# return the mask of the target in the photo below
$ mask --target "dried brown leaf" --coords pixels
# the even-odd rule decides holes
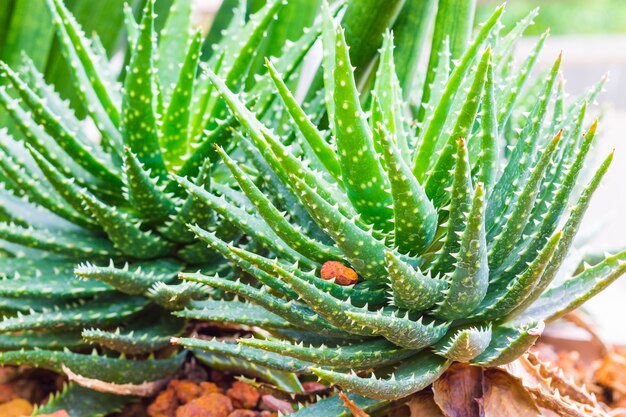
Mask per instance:
[[[355,417],[371,417],[366,413],[351,400],[348,397],[345,393],[341,392],[339,394],[340,399],[343,401],[345,407],[347,407],[353,415]]]
[[[509,374],[517,378],[539,407],[544,408],[564,417],[607,417],[608,415],[602,408],[593,395],[588,393],[584,387],[578,387],[573,380],[565,378],[561,371],[555,368],[551,368],[539,360],[536,355],[528,353],[502,368]]]
[[[434,400],[446,416],[453,417],[479,417],[479,408],[476,400],[482,396],[481,380],[482,378],[482,369],[478,367],[474,367],[458,363],[449,368],[438,380],[434,382],[432,387],[434,395]]]
[[[484,371],[482,384],[483,390],[483,397],[481,401],[481,417],[506,417],[537,416],[542,415],[530,395],[523,386],[520,380],[502,370],[496,369],[488,369]]]
[[[410,411],[410,417],[446,417],[435,402],[433,394],[432,392],[423,391],[411,397],[411,398],[406,405]]]

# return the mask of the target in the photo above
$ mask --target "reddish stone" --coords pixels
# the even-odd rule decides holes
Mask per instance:
[[[21,398],[17,398],[10,401],[0,405],[0,416],[5,417],[13,417],[30,416],[33,411],[33,405],[29,402]]]
[[[292,405],[288,402],[279,399],[271,395],[263,395],[261,399],[259,406],[260,409],[265,410],[276,412],[280,411],[282,414],[286,414],[293,413],[293,409]]]
[[[325,280],[329,280],[334,279],[336,284],[344,286],[352,285],[358,283],[358,277],[356,272],[352,269],[344,265],[340,262],[334,261],[328,261],[323,264],[320,272],[321,278]]]
[[[179,404],[175,391],[172,389],[166,389],[158,394],[154,401],[150,405],[147,410],[149,417],[176,417],[176,410]]]
[[[227,417],[233,410],[233,406],[231,400],[227,396],[217,393],[210,393],[193,400],[177,409],[175,417]]]
[[[200,383],[200,387],[202,390],[202,394],[217,393],[223,393],[223,389],[221,388],[216,384],[212,382],[202,382]]]
[[[240,381],[235,381],[231,388],[227,391],[227,395],[232,399],[233,405],[237,408],[246,408],[250,409],[256,407],[257,404],[261,396],[257,389],[248,384]]]
[[[255,411],[243,409],[237,409],[227,416],[230,417],[259,417],[262,415],[261,414]]]
[[[311,392],[324,390],[328,388],[328,387],[318,382],[312,381],[308,381],[310,382],[304,382],[303,381],[302,386],[305,392]]]
[[[202,388],[198,385],[188,380],[172,380],[167,387],[171,389],[175,392],[176,396],[180,403],[185,404],[194,399],[197,398],[203,394]]]

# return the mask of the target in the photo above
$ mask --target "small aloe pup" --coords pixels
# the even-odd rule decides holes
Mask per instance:
[[[421,390],[437,379],[454,361],[487,367],[508,363],[524,353],[540,335],[545,324],[576,308],[611,283],[626,270],[626,251],[609,256],[573,277],[558,276],[590,200],[612,161],[611,153],[589,174],[584,171],[598,125],[585,121],[587,103],[593,101],[602,83],[574,103],[564,104],[562,85],[557,81],[561,56],[544,76],[530,82],[529,75],[545,39],[544,35],[518,69],[512,66],[512,46],[535,16],[535,11],[507,33],[499,22],[504,8],[498,8],[457,55],[451,55],[450,33],[435,41],[443,26],[438,15],[431,58],[418,106],[408,106],[396,72],[392,33],[385,36],[372,86],[356,84],[345,34],[325,6],[323,25],[324,108],[313,114],[299,106],[276,64],[267,60],[269,75],[292,124],[269,129],[215,72],[208,71],[209,79],[243,129],[239,144],[253,156],[254,170],[216,147],[232,176],[228,198],[217,197],[205,188],[179,176],[178,181],[196,200],[225,215],[236,210],[253,214],[230,218],[255,244],[237,245],[198,224],[190,227],[198,237],[239,268],[246,279],[234,281],[218,274],[182,273],[181,278],[239,296],[212,309],[184,308],[177,316],[260,327],[265,330],[235,343],[175,337],[176,344],[250,362],[272,369],[315,376],[360,396],[353,396],[367,411]],[[359,274],[352,286],[321,278],[320,267],[328,261],[339,262]],[[295,208],[305,209],[315,223],[309,226],[272,204],[284,190],[296,197]],[[316,416],[341,414],[334,404],[323,403],[295,414]],[[254,179],[265,171],[276,194],[260,191]],[[329,132],[319,129],[326,113]]]
[[[169,174],[185,175],[204,188],[211,184],[211,160],[217,159],[214,144],[229,145],[236,119],[224,119],[226,109],[199,65],[209,67],[225,79],[231,91],[243,90],[247,80],[253,80],[256,68],[249,63],[265,55],[264,39],[286,3],[272,0],[250,17],[243,7],[236,10],[207,60],[200,63],[203,36],[191,30],[191,0],[176,0],[156,43],[154,0],[147,1],[138,24],[128,8],[126,15],[130,60],[120,84],[96,36],[88,38],[60,0],[47,0],[57,37],[89,120],[79,120],[26,56],[19,70],[0,62],[0,104],[13,119],[13,130],[0,130],[0,238],[2,247],[0,293],[0,363],[40,366],[67,374],[71,380],[106,392],[148,394],[159,386],[155,383],[178,371],[186,352],[152,358],[151,353],[170,346],[170,337],[183,333],[186,321],[169,313],[192,304],[200,308],[209,296],[206,286],[178,281],[177,273],[192,264],[193,270],[216,271],[228,267],[220,257],[197,241],[185,224],[193,223],[232,239],[242,234],[204,203],[186,195]],[[287,73],[294,73],[320,31],[306,30],[307,19],[290,20],[290,33],[303,36],[287,45],[280,29],[273,33],[273,50],[282,50],[277,66]],[[269,81],[246,86],[256,113],[270,115],[273,96]],[[62,398],[76,397],[81,388],[70,388]],[[87,353],[92,345],[99,348],[93,355]]]

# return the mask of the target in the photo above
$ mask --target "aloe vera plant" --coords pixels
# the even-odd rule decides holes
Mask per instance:
[[[249,19],[243,4],[215,27],[227,27],[210,49],[190,25],[191,1],[176,0],[162,32],[154,30],[154,0],[148,1],[139,23],[125,10],[130,56],[124,76],[118,81],[97,38],[88,39],[60,0],[48,0],[55,29],[76,90],[89,118],[80,120],[26,57],[20,69],[0,63],[0,102],[20,129],[19,136],[1,132],[0,153],[2,259],[0,289],[0,363],[28,364],[66,373],[74,383],[45,407],[85,410],[77,401],[85,384],[108,394],[87,394],[101,415],[122,405],[122,399],[108,400],[110,393],[146,395],[183,363],[186,349],[167,357],[143,359],[171,343],[190,348],[204,363],[269,380],[284,391],[302,390],[296,374],[314,375],[353,392],[356,403],[371,411],[430,385],[454,360],[488,367],[508,362],[524,352],[540,335],[543,322],[556,319],[607,286],[623,272],[624,253],[612,255],[570,279],[556,280],[590,199],[612,160],[609,154],[580,192],[578,188],[597,127],[585,121],[585,112],[602,85],[566,107],[558,80],[560,56],[546,76],[531,82],[529,75],[546,36],[518,68],[513,67],[511,47],[531,22],[535,11],[508,33],[502,28],[500,7],[467,44],[474,9],[452,16],[454,1],[394,1],[374,19],[367,13],[380,7],[378,0],[359,0],[323,7],[316,23],[290,11],[282,21],[283,1],[269,1]],[[263,328],[237,344],[184,337],[186,318]],[[295,94],[303,59],[319,37],[323,45],[323,63],[302,104]],[[342,263],[359,281],[348,287],[320,277],[320,267],[329,261]],[[417,56],[430,21],[436,21],[429,65],[420,69]],[[340,415],[332,399],[297,412],[301,415]],[[371,49],[381,39],[382,47],[375,57]]]
[[[507,33],[500,23],[502,6],[481,25],[468,44],[452,52],[449,36],[440,35],[442,42],[433,44],[423,92],[408,95],[426,99],[414,107],[406,102],[396,70],[393,35],[386,33],[372,87],[356,83],[345,33],[325,5],[323,9],[323,99],[301,106],[274,60],[266,60],[268,74],[290,120],[284,125],[257,116],[221,75],[206,70],[211,82],[243,130],[237,140],[246,156],[215,146],[232,179],[217,194],[179,175],[175,178],[190,194],[240,228],[247,240],[226,239],[199,224],[190,226],[197,237],[241,270],[241,279],[199,272],[180,274],[184,280],[238,296],[206,308],[187,307],[174,313],[181,317],[260,327],[266,331],[234,342],[174,337],[174,343],[223,358],[243,359],[265,368],[314,376],[354,393],[367,412],[418,391],[435,381],[454,361],[489,367],[508,363],[526,351],[541,334],[544,323],[557,319],[609,285],[625,271],[626,251],[609,256],[572,277],[558,276],[590,200],[613,159],[611,152],[591,174],[584,170],[596,134],[597,122],[586,122],[586,110],[602,86],[602,81],[583,97],[565,105],[559,77],[560,55],[545,76],[531,81],[529,74],[545,41],[545,34],[519,68],[513,65],[512,47],[535,16],[536,10]],[[345,271],[358,274],[358,282],[345,286],[320,274],[325,262],[341,262]],[[296,415],[343,415],[332,401],[299,411]],[[292,202],[286,211],[276,205],[287,198]],[[324,112],[328,120],[329,131],[322,130]]]

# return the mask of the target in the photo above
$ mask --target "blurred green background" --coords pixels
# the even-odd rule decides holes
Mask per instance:
[[[503,20],[507,26],[512,25],[536,7],[540,7],[540,14],[535,20],[535,25],[531,26],[525,34],[530,35],[539,35],[550,27],[552,35],[598,35],[620,33],[626,33],[626,0],[509,0]],[[484,21],[492,12],[494,7],[502,3],[502,0],[479,0],[479,6],[477,12],[477,21]]]

